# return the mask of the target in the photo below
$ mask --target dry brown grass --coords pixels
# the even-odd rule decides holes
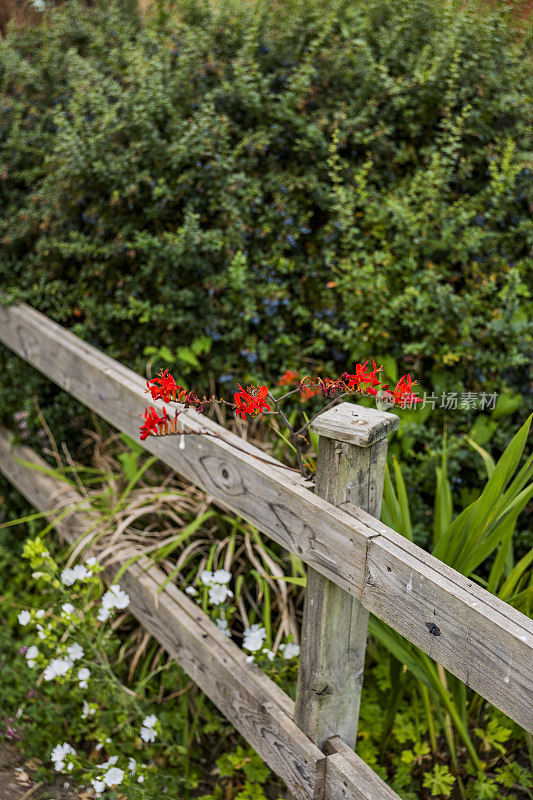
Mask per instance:
[[[269,609],[269,617],[272,633],[272,649],[276,651],[280,643],[290,635],[297,643],[303,600],[303,589],[279,579],[291,574],[294,566],[289,556],[260,535],[253,527],[229,514],[210,497],[158,462],[151,463],[136,484],[126,493],[128,483],[120,458],[130,450],[119,434],[102,429],[95,418],[95,429],[85,431],[85,440],[75,460],[65,446],[58,447],[52,437],[45,451],[75,484],[94,523],[69,555],[69,564],[89,555],[96,555],[103,566],[120,568],[125,562],[142,554],[153,558],[165,575],[181,589],[196,584],[202,569],[226,569],[232,572],[237,608],[232,625],[232,633],[238,640],[244,628],[254,621],[264,622],[265,607]],[[154,641],[146,631],[125,614],[113,623],[123,627],[124,642],[120,659],[129,664],[129,684],[133,685],[136,669],[153,647]],[[150,664],[150,671],[165,662],[168,657],[159,646]],[[139,466],[146,465],[150,459],[145,452],[139,455]],[[178,446],[172,439],[168,447]],[[88,467],[96,472],[87,472]]]
[[[42,17],[42,15],[33,8],[30,3],[23,0],[0,0],[0,35],[5,36],[7,31],[8,24],[11,23],[13,27],[18,29],[39,24]]]

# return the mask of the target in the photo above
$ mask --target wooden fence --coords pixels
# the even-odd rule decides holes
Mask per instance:
[[[388,434],[398,425],[396,416],[344,402],[319,417],[313,425],[320,438],[315,492],[304,479],[215,423],[189,410],[179,416],[186,430],[208,430],[212,436],[188,436],[183,450],[171,440],[147,438],[146,449],[288,550],[297,554],[309,566],[296,704],[256,667],[181,590],[170,584],[155,597],[165,575],[145,556],[128,568],[121,581],[130,596],[132,612],[168,651],[299,799],[358,800],[391,800],[397,796],[354,752],[360,692],[362,683],[368,612],[372,612],[529,731],[533,731],[532,671],[533,621],[439,561],[379,521]],[[26,305],[0,307],[0,341],[118,429],[137,439],[140,411],[146,405],[145,380]],[[72,508],[57,528],[70,543],[80,542],[91,520],[76,508],[82,497],[59,480],[20,463],[44,464],[29,447],[11,447],[9,431],[0,430],[0,469],[36,508],[55,514],[58,508]]]

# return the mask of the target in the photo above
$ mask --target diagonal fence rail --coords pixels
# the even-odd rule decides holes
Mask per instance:
[[[533,730],[532,659],[533,623],[526,617],[410,542],[350,501],[354,495],[346,492],[338,507],[312,492],[305,480],[219,425],[189,410],[179,416],[186,430],[206,431],[206,436],[188,436],[185,449],[169,447],[167,442],[149,437],[145,448],[287,549],[299,555],[312,570],[359,601],[362,607],[384,621],[530,732]],[[196,606],[174,587],[167,587],[160,596],[158,611],[152,599],[158,585],[158,571],[154,566],[144,572],[137,564],[129,568],[125,577],[132,598],[139,598],[133,608],[141,621],[180,662],[298,798],[322,797],[364,797],[363,788],[354,789],[354,776],[363,775],[360,760],[341,740],[333,735],[323,747],[327,757],[295,723],[292,701],[255,674],[258,671],[208,620],[203,620]],[[139,412],[146,400],[144,379],[26,305],[0,307],[0,341],[118,429],[134,437],[138,431]],[[368,448],[386,433],[381,412],[369,412],[379,416],[366,420],[367,409],[361,409],[357,436],[350,427],[345,403],[318,419],[316,427],[320,440],[330,437],[340,453],[343,443]],[[15,456],[8,447],[8,433],[0,437],[1,469],[33,503],[44,511],[60,487],[48,485],[46,491],[28,476],[28,468],[15,469]],[[229,684],[236,682],[247,702],[235,698],[226,680],[210,683],[207,663],[211,659],[215,667],[215,677],[226,674]],[[375,798],[390,798],[396,795],[375,775]],[[79,534],[85,523],[73,516],[70,535]],[[284,755],[296,753],[292,772],[284,765]],[[208,634],[198,642],[192,631],[207,625]],[[265,719],[265,736],[257,743],[258,721]],[[224,671],[225,648],[230,647],[232,666]],[[176,615],[190,626],[185,630],[172,621]],[[239,712],[256,723],[239,722]],[[161,611],[161,595],[169,600],[164,612]],[[369,427],[377,434],[374,439],[363,434]]]

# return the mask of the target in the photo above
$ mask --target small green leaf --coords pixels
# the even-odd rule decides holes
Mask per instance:
[[[436,764],[433,768],[433,771],[424,774],[423,787],[430,789],[432,797],[441,795],[446,798],[450,796],[456,778],[450,772],[448,766]]]
[[[498,426],[497,422],[489,419],[486,415],[481,414],[477,417],[473,426],[470,432],[470,437],[480,445],[486,444],[493,436]]]
[[[138,454],[134,452],[129,452],[127,453],[121,453],[118,455],[118,459],[122,465],[125,474],[127,478],[131,481],[134,477],[137,471],[138,467]]]
[[[206,355],[210,352],[212,345],[212,341],[210,337],[206,336],[200,336],[194,338],[191,344],[191,349],[196,356],[202,355]]]
[[[168,362],[168,363],[172,363],[176,360],[174,355],[167,346],[163,345],[158,352],[159,357]]]
[[[497,400],[494,410],[492,412],[491,417],[496,420],[512,415],[519,408],[522,403],[522,397],[520,394],[516,394],[511,391],[499,394]]]
[[[197,357],[192,350],[187,347],[179,347],[176,352],[177,360],[188,364],[194,367],[199,369],[201,365]]]

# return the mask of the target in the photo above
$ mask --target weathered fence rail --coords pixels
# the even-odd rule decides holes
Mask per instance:
[[[533,731],[532,671],[533,622],[379,522],[380,480],[388,432],[394,428],[394,416],[344,403],[319,418],[314,427],[320,438],[319,463],[330,459],[328,473],[336,480],[313,493],[303,479],[209,419],[190,411],[179,416],[186,430],[207,430],[211,436],[188,436],[184,450],[152,437],[145,442],[146,449],[286,548],[300,556],[312,570],[306,601],[306,616],[312,619],[313,596],[324,610],[358,615],[350,647],[337,650],[336,667],[325,647],[327,630],[306,648],[302,647],[298,697],[305,691],[312,700],[318,681],[346,673],[346,656],[361,665],[366,635],[365,612],[375,614],[528,730]],[[331,728],[350,724],[338,710],[346,698],[328,686],[330,712],[319,707],[311,721],[294,712],[294,704],[229,641],[181,591],[168,585],[154,604],[154,595],[164,576],[156,567],[138,563],[129,567],[124,577],[135,615],[175,658],[299,798],[391,798],[396,796],[347,746],[348,731]],[[136,438],[140,411],[146,402],[145,380],[26,305],[0,307],[0,341],[118,429]],[[0,433],[0,469],[38,509],[50,510],[59,503],[74,503],[75,494],[50,477],[21,465],[16,459],[39,460],[28,448],[9,449],[9,433]],[[62,523],[65,537],[72,542],[82,536],[88,520],[77,511]],[[356,694],[363,678],[359,674],[351,692]]]

